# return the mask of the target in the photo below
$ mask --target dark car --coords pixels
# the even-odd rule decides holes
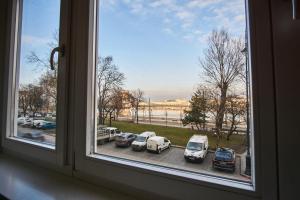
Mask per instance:
[[[32,131],[34,132],[24,133],[20,136],[23,138],[24,138],[36,141],[43,142],[45,141],[44,133],[40,131]]]
[[[225,170],[229,171],[234,172],[235,170],[236,163],[235,154],[234,150],[227,148],[217,148],[217,149],[214,156],[212,163],[213,168],[218,169]]]
[[[129,147],[134,140],[135,140],[137,136],[135,134],[131,133],[122,133],[118,135],[115,139],[115,145],[119,147]]]

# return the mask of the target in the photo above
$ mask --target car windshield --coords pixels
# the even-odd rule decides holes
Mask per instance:
[[[140,142],[145,142],[146,138],[147,137],[141,136],[137,136],[137,139],[136,137],[135,141]]]
[[[226,151],[217,151],[216,154],[216,159],[219,160],[226,160],[224,161],[228,160],[231,160],[232,158],[232,154],[230,152]]]
[[[187,144],[187,149],[190,150],[194,150],[201,151],[202,149],[203,144],[202,143],[190,142]]]

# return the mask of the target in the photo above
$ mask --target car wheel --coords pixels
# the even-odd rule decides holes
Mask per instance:
[[[157,152],[159,155],[161,153],[161,149],[159,148]]]
[[[171,148],[171,144],[169,144],[168,147],[169,150]]]

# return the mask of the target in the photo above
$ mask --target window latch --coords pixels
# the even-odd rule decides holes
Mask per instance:
[[[294,20],[299,19],[300,19],[300,5],[299,0],[292,0],[293,14],[293,18]]]
[[[54,61],[54,56],[57,51],[60,55],[60,56],[64,56],[65,49],[64,45],[63,45],[59,47],[55,47],[51,52],[50,57],[50,66],[51,70],[55,70]]]

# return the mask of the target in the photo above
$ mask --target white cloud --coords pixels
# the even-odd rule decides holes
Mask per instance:
[[[234,20],[239,23],[241,22],[242,24],[245,20],[245,15],[243,14],[241,14],[236,16],[235,15]]]
[[[183,36],[183,39],[189,42],[192,42],[194,38],[194,35],[192,34],[187,34]]]
[[[172,29],[170,28],[165,28],[164,27],[163,32],[170,35],[174,35],[174,33]]]
[[[190,20],[194,19],[195,15],[192,13],[185,10],[181,10],[183,11],[178,11],[176,14],[177,17],[182,20]]]
[[[22,43],[24,44],[38,46],[45,45],[49,44],[52,40],[50,38],[46,38],[38,37],[30,35],[23,35],[22,38]]]
[[[221,0],[191,0],[187,5],[188,8],[204,8],[209,6],[213,4],[216,4],[221,2]]]
[[[199,35],[198,34],[197,41],[202,45],[203,45],[207,43],[210,33],[203,33]]]
[[[161,22],[162,27],[161,29],[165,34],[181,36],[182,39],[186,40],[191,38],[203,44],[206,40],[205,34],[210,33],[211,29],[219,29],[222,27],[227,28],[229,32],[233,32],[241,35],[245,25],[244,0],[184,0],[186,1],[178,0],[108,0],[110,5],[122,4],[126,6],[132,14],[137,15],[146,19],[150,19],[154,17],[158,17],[162,19]],[[198,27],[201,26],[201,31]]]
[[[181,10],[176,13],[176,16],[180,19],[182,24],[181,25],[182,29],[183,27],[184,29],[189,27],[192,26],[193,23],[196,16],[195,15],[195,14],[189,11],[185,10]]]

